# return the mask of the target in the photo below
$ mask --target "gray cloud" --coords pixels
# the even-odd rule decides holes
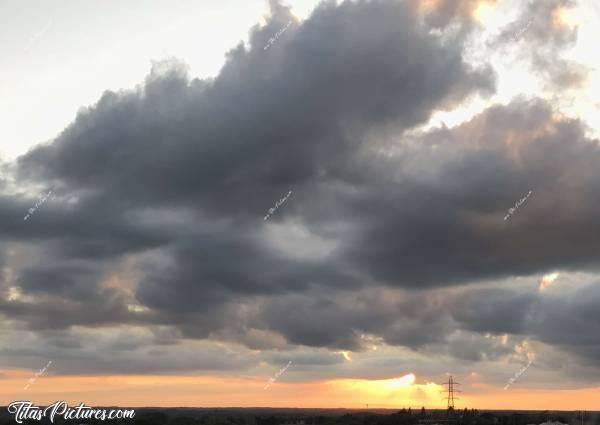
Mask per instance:
[[[120,374],[135,373],[200,372],[213,371],[242,370],[257,363],[249,352],[241,350],[234,351],[208,343],[200,342],[195,344],[157,345],[157,339],[149,329],[128,328],[130,329],[110,329],[110,336],[106,332],[96,331],[55,331],[45,334],[43,341],[45,349],[42,353],[39,349],[39,337],[32,334],[14,333],[8,336],[11,344],[1,350],[3,359],[10,361],[14,366],[40,369],[39,364],[51,360],[52,365],[47,372],[51,375],[74,375],[94,373],[115,373]]]
[[[539,340],[551,345],[560,347],[565,350],[577,355],[579,361],[588,366],[598,367],[600,348],[600,315],[596,307],[600,299],[600,287],[597,281],[581,287],[567,295],[555,296],[548,296],[543,298],[541,307],[536,311],[530,332],[536,336]]]
[[[492,332],[498,334],[518,334],[525,333],[527,326],[527,316],[532,311],[533,305],[537,298],[535,294],[522,293],[494,288],[488,288],[469,291],[455,305],[453,318],[461,323],[465,329],[481,332]]]
[[[388,1],[324,3],[302,24],[276,2],[267,26],[251,28],[249,44],[233,48],[215,80],[189,80],[183,63],[157,63],[136,91],[105,92],[96,105],[83,111],[56,139],[25,154],[13,167],[23,187],[48,186],[59,194],[24,225],[21,215],[32,205],[30,197],[7,192],[0,199],[4,241],[25,244],[34,254],[10,261],[22,298],[0,300],[0,311],[15,321],[73,348],[74,352],[51,351],[60,369],[79,373],[94,363],[97,371],[233,370],[252,366],[257,360],[213,349],[197,360],[185,344],[207,339],[243,344],[254,350],[274,350],[264,357],[272,363],[285,363],[287,351],[297,346],[364,352],[369,348],[360,337],[363,332],[415,352],[440,352],[466,363],[507,358],[512,349],[480,335],[505,333],[530,338],[574,352],[592,363],[599,345],[591,331],[598,329],[593,313],[583,318],[576,310],[588,311],[591,305],[574,300],[560,307],[536,293],[497,287],[497,280],[538,274],[553,269],[597,271],[599,199],[598,145],[585,137],[583,122],[558,118],[550,105],[540,100],[491,107],[464,124],[416,134],[407,132],[427,122],[435,110],[452,108],[475,94],[488,95],[495,89],[492,68],[475,69],[465,61],[462,40],[471,27],[468,17],[475,2],[444,1],[424,27],[417,24],[415,3]],[[88,346],[88,337],[69,331],[124,326],[147,326],[154,330],[140,335],[122,334]],[[279,249],[273,240],[285,240],[281,228],[304,228],[308,246],[331,243],[327,255],[316,249]],[[34,342],[5,351],[13,363],[23,356],[40,356]],[[307,353],[296,359],[319,366],[337,364],[331,354]],[[458,35],[437,36],[430,28],[446,28],[453,19],[464,23]],[[508,222],[503,220],[506,210],[531,189],[533,194]],[[261,218],[287,190],[294,192],[267,223]],[[290,19],[294,23],[266,52],[262,46]],[[579,338],[566,336],[583,324],[590,332]],[[531,38],[542,30],[533,25]],[[132,273],[119,272],[126,263]]]
[[[185,66],[176,63],[156,64],[144,84],[138,91],[118,93],[106,92],[95,107],[80,111],[75,121],[51,143],[33,150],[19,159],[17,173],[23,181],[42,181],[73,198],[54,205],[27,231],[45,239],[44,248],[57,257],[114,260],[126,254],[158,249],[168,266],[151,265],[144,272],[136,293],[138,300],[156,312],[154,319],[174,323],[195,323],[182,326],[187,335],[203,337],[225,325],[225,315],[216,313],[231,297],[296,292],[315,286],[352,288],[357,286],[365,273],[352,267],[344,271],[344,257],[331,258],[334,262],[303,262],[287,258],[264,244],[256,220],[285,189],[294,187],[294,199],[271,220],[281,220],[288,216],[315,216],[311,226],[321,226],[323,215],[304,206],[309,199],[332,195],[345,202],[329,189],[330,182],[385,180],[371,166],[373,155],[357,155],[356,149],[369,153],[368,147],[347,133],[350,128],[358,135],[390,122],[400,131],[426,121],[433,109],[448,106],[477,91],[490,92],[494,82],[481,70],[474,70],[463,61],[459,43],[449,47],[414,23],[410,16],[416,12],[408,5],[383,1],[342,4],[323,3],[304,24],[295,24],[269,52],[256,48],[281,20],[293,19],[288,9],[273,4],[273,18],[265,28],[252,28],[249,49],[241,45],[232,50],[220,75],[212,81],[187,80]],[[23,269],[19,281],[24,292],[36,292],[78,288],[97,295],[101,276],[94,276],[86,283],[63,268],[61,276],[54,265]],[[153,216],[154,227],[136,218],[157,207],[166,217],[177,210],[186,212],[178,222],[161,227],[160,216]],[[27,315],[28,307],[15,301],[4,306],[19,316]],[[63,314],[58,323],[46,321],[46,327],[86,322]],[[364,159],[366,167],[356,173],[350,168]],[[112,317],[130,318],[121,306]],[[54,279],[49,285],[42,284],[44,276]],[[197,232],[184,230],[194,222]],[[201,310],[214,313],[211,320]],[[235,262],[224,260],[234,253]],[[15,238],[23,230],[13,230]],[[81,302],[76,311],[89,303]]]
[[[559,23],[557,19],[558,12],[576,7],[578,3],[576,0],[549,0],[547,1],[533,1],[526,3],[526,6],[517,20],[509,24],[491,44],[495,48],[523,43],[525,48],[523,52],[519,55],[519,59],[529,62],[533,72],[537,75],[544,78],[553,89],[562,91],[572,88],[580,88],[586,79],[589,71],[585,66],[561,57],[562,51],[567,48],[573,46],[577,39],[578,27],[571,27]]]

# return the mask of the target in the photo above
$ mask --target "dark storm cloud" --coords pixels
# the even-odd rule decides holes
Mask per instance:
[[[234,351],[214,344],[200,343],[193,345],[174,345],[166,346],[156,345],[157,340],[146,332],[140,333],[134,330],[126,330],[112,329],[109,335],[96,332],[52,332],[44,336],[42,342],[37,336],[12,334],[6,339],[12,343],[0,350],[4,362],[9,362],[16,367],[39,369],[48,359],[52,360],[52,367],[47,371],[51,375],[74,375],[96,373],[119,374],[220,371],[238,371],[255,365],[258,360],[247,351],[242,350]],[[40,342],[44,345],[44,350],[39,349]],[[74,344],[63,344],[70,341]]]
[[[227,299],[233,294],[243,295],[266,294],[274,295],[290,291],[301,291],[307,289],[309,285],[342,286],[349,288],[358,284],[352,276],[346,276],[343,270],[335,271],[322,263],[314,263],[289,260],[274,249],[265,245],[253,229],[246,227],[216,226],[214,224],[203,232],[198,230],[195,235],[179,240],[174,252],[175,264],[165,270],[148,271],[148,280],[143,281],[137,296],[140,301],[149,307],[183,313],[197,311],[200,307]]]
[[[453,358],[461,360],[467,364],[477,362],[489,360],[497,360],[507,356],[513,353],[513,347],[508,345],[503,344],[496,339],[488,338],[475,334],[470,334],[466,335],[459,335],[450,339],[444,348]]]
[[[515,102],[507,107],[493,107],[471,121],[453,130],[453,137],[447,138],[444,131],[434,132],[427,142],[405,150],[399,162],[403,170],[390,177],[387,184],[373,189],[367,184],[353,187],[353,201],[342,206],[346,225],[345,243],[340,254],[347,261],[369,271],[374,278],[392,285],[417,288],[446,285],[517,275],[527,275],[558,267],[573,269],[581,267],[598,268],[595,252],[600,247],[593,234],[600,229],[600,205],[593,194],[600,178],[593,165],[600,157],[599,146],[584,137],[584,126],[576,120],[561,120],[555,117],[551,108],[541,102]],[[530,191],[534,192],[509,220],[502,220],[507,210]],[[395,159],[381,158],[380,169],[385,170]],[[364,205],[378,206],[368,211]]]
[[[429,343],[444,341],[446,333],[451,330],[445,320],[447,316],[443,303],[436,294],[428,293],[412,294],[408,293],[392,295],[374,288],[360,293],[350,292],[346,293],[336,292],[329,294],[312,294],[276,298],[266,303],[255,324],[265,323],[272,330],[277,331],[286,336],[291,343],[317,347],[324,346],[339,349],[360,351],[369,345],[361,339],[361,334],[366,333],[382,336],[384,341],[391,345],[401,345],[416,349]]]
[[[106,342],[124,363],[113,362],[97,352],[85,351],[75,369],[97,360],[100,370],[156,370],[150,358],[134,365],[132,352],[156,345],[160,357],[170,361],[167,346],[182,337],[242,342],[253,348],[284,348],[287,344],[363,351],[362,332],[376,335],[389,344],[423,350],[450,341],[447,353],[466,361],[504,356],[507,349],[481,339],[448,339],[456,328],[474,332],[532,334],[548,339],[543,323],[534,328],[530,319],[541,305],[533,295],[478,289],[457,299],[447,287],[544,272],[549,269],[597,268],[600,223],[598,147],[584,136],[583,123],[558,119],[546,102],[518,102],[491,108],[459,127],[410,136],[404,132],[427,122],[433,111],[456,105],[475,93],[489,94],[495,87],[492,69],[476,70],[463,61],[462,43],[447,43],[417,23],[415,7],[395,1],[323,3],[300,25],[283,6],[273,5],[274,15],[265,27],[252,28],[249,47],[241,44],[229,52],[226,65],[214,80],[189,80],[181,63],[157,64],[138,91],[103,94],[96,106],[80,112],[75,121],[50,144],[36,148],[18,160],[20,181],[55,187],[65,197],[42,206],[29,223],[5,222],[8,238],[39,245],[38,252],[49,255],[44,262],[17,267],[16,285],[34,301],[3,299],[0,311],[36,329],[107,326],[126,323],[173,326],[161,337]],[[331,253],[306,260],[274,248],[267,235],[275,228],[300,224],[311,234],[332,241]],[[130,260],[136,270],[132,295],[104,285],[109,267]],[[447,17],[468,15],[475,2],[444,2],[440,13]],[[194,363],[190,357],[175,368],[227,368],[230,361]],[[4,199],[0,212],[5,218],[26,202],[14,196]],[[262,216],[290,189],[294,195],[265,223]],[[503,220],[506,210],[531,189],[533,193],[508,222]],[[262,47],[289,19],[294,23],[266,52]],[[151,310],[134,313],[127,306],[135,301]]]
[[[527,319],[537,298],[535,294],[524,294],[496,288],[486,288],[467,292],[454,307],[454,319],[461,323],[465,329],[478,332],[490,332],[498,334],[504,333],[509,334],[520,334],[526,331]]]
[[[600,287],[596,281],[554,293],[538,292],[532,287],[528,290],[489,288],[464,289],[450,297],[446,308],[453,320],[458,322],[460,328],[482,334],[500,335],[505,334],[541,342],[577,356],[579,365],[597,368],[600,364],[598,354],[600,343],[600,315],[596,306],[600,300]],[[450,338],[448,346],[456,357],[471,356],[473,360],[482,358],[484,352],[488,359],[508,354],[510,346],[496,344],[486,350],[485,346],[492,344],[492,340],[477,338],[470,336],[472,344],[467,344],[463,338]],[[538,353],[542,362],[546,356],[542,353]]]
[[[90,326],[111,325],[133,321],[132,316],[128,311],[126,304],[114,292],[107,290],[95,289],[94,297],[81,300],[68,300],[57,297],[37,297],[34,303],[17,300],[0,300],[0,310],[7,316],[14,320],[25,320],[31,329],[44,330],[65,328],[75,325]]]
[[[598,306],[600,299],[600,286],[597,281],[577,289],[566,295],[543,297],[542,305],[536,312],[530,331],[538,339],[550,345],[560,347],[565,350],[578,355],[584,364],[596,367],[600,366],[600,313]]]
[[[271,29],[255,28],[250,36],[251,50],[241,45],[229,53],[227,63],[214,81],[188,81],[181,67],[153,73],[139,92],[119,94],[106,92],[94,109],[82,113],[52,144],[34,150],[20,159],[20,175],[61,183],[73,188],[90,191],[107,204],[126,200],[131,203],[188,204],[212,212],[237,216],[263,212],[283,191],[314,179],[319,169],[327,170],[351,155],[354,147],[341,132],[347,126],[360,133],[370,127],[392,121],[404,129],[424,122],[436,107],[461,99],[475,90],[491,90],[493,86],[488,74],[472,70],[463,62],[460,44],[442,46],[439,38],[429,35],[413,21],[409,7],[397,2],[376,1],[344,4],[323,3],[303,25],[291,27],[272,48],[265,52],[262,48]]]
[[[43,182],[73,196],[76,202],[55,206],[29,231],[47,239],[43,247],[57,256],[112,259],[124,254],[158,248],[164,256],[172,258],[172,267],[149,267],[142,276],[137,293],[138,300],[157,311],[167,323],[188,323],[191,315],[199,317],[183,326],[186,334],[203,337],[225,325],[226,318],[216,311],[232,297],[302,291],[310,286],[355,287],[360,270],[343,271],[343,258],[308,263],[287,258],[267,247],[257,233],[263,212],[289,188],[294,188],[294,198],[271,220],[278,221],[287,215],[314,214],[306,205],[312,197],[339,195],[326,189],[329,181],[373,178],[383,180],[371,166],[354,173],[350,168],[362,159],[355,154],[361,133],[390,122],[400,131],[425,122],[433,109],[451,105],[477,91],[489,92],[494,87],[489,71],[473,70],[462,59],[461,44],[445,44],[415,23],[413,7],[396,2],[378,1],[340,4],[322,3],[306,22],[294,25],[266,52],[261,48],[276,25],[294,18],[286,8],[273,3],[273,17],[265,28],[254,27],[250,36],[251,50],[241,45],[232,50],[220,75],[212,81],[188,81],[183,64],[157,64],[138,92],[105,93],[95,107],[80,111],[76,120],[51,143],[37,148],[18,160],[18,174],[22,179]],[[188,210],[187,225],[207,229],[219,220],[232,220],[217,233],[201,230],[184,235],[179,227],[153,228],[133,220],[136,214],[156,208]],[[43,285],[34,282],[42,276],[30,270],[20,280],[25,291],[40,291]],[[22,316],[30,308],[15,302],[2,307]],[[50,285],[45,289],[71,287],[75,276]],[[92,283],[79,283],[90,293],[97,291]],[[116,317],[123,317],[123,308],[115,306]],[[314,194],[301,193],[302,186],[314,190]],[[24,230],[13,230],[14,237]]]
[[[166,233],[178,230],[168,229],[137,223],[123,203],[113,200],[101,199],[88,193],[79,193],[75,190],[61,189],[43,203],[27,221],[22,220],[26,213],[41,197],[29,197],[23,200],[13,195],[0,198],[0,229],[5,240],[31,242],[46,242],[39,248],[45,250],[47,255],[54,258],[60,257],[104,260],[144,249],[150,249],[170,241],[171,234],[167,237]]]
[[[387,344],[405,346],[417,349],[428,344],[443,342],[451,328],[450,324],[443,321],[443,317],[439,316],[432,320],[428,320],[421,317],[417,317],[405,320],[401,323],[397,322],[386,329],[382,334],[384,340]]]
[[[290,343],[318,347],[324,346],[348,349],[359,349],[358,339],[351,323],[345,321],[351,318],[355,320],[360,313],[355,310],[353,316],[347,306],[336,304],[329,299],[316,300],[308,298],[293,297],[289,302],[273,302],[267,307],[266,320],[270,327],[286,336]]]
[[[44,293],[55,294],[60,296],[83,297],[88,297],[94,294],[95,282],[98,274],[82,265],[51,265],[51,266],[27,268],[22,271],[17,282],[20,288],[30,293]]]

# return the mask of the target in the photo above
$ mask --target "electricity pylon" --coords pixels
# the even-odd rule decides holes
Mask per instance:
[[[454,401],[460,399],[455,397],[454,398],[454,393],[457,392],[462,392],[459,390],[454,389],[455,384],[456,385],[461,385],[460,383],[453,381],[453,377],[451,374],[447,383],[443,383],[440,385],[447,386],[448,386],[447,393],[447,397],[443,398],[448,400],[447,401],[447,407],[449,411],[450,409],[454,410]]]

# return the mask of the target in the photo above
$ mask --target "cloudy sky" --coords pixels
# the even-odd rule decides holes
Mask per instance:
[[[458,408],[600,409],[600,147],[600,79],[599,66],[600,8],[594,0],[382,0],[266,2],[262,0],[17,2],[0,0],[0,118],[0,266],[0,403],[26,399],[39,404],[63,400],[94,405],[163,406],[416,407],[444,407],[439,385],[451,375],[463,385]]]

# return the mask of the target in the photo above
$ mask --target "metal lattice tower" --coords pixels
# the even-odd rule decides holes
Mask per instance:
[[[451,374],[447,383],[440,384],[448,387],[447,392],[447,397],[444,398],[447,399],[447,407],[449,411],[451,409],[454,410],[454,401],[459,399],[454,396],[455,391],[456,392],[462,392],[453,388],[456,385],[460,385],[460,383],[453,381],[453,377]]]

